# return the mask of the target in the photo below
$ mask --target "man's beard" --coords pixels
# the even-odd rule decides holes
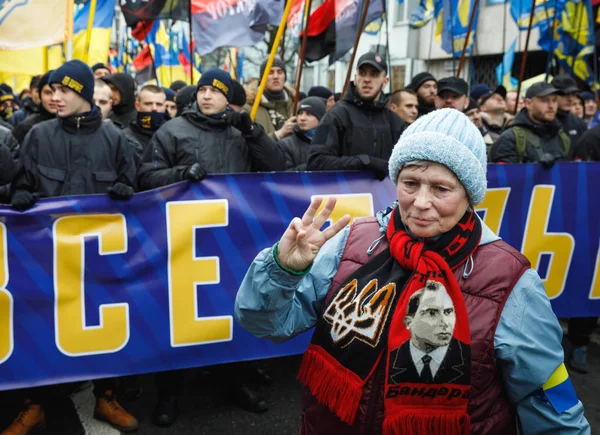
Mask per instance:
[[[381,94],[383,89],[383,84],[376,93],[371,97],[366,97],[362,95],[361,96],[359,92],[359,95],[363,101],[367,103],[371,103],[378,99],[379,98]]]

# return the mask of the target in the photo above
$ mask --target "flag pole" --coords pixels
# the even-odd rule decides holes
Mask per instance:
[[[299,61],[296,84],[295,90],[294,101],[292,111],[292,115],[296,114],[299,98],[300,87],[304,64],[308,34],[308,30],[310,18],[310,12],[312,5],[312,0],[305,0],[305,9],[304,13],[305,21],[304,33],[302,37],[302,41],[301,45]]]
[[[466,55],[467,50],[469,45],[469,41],[471,34],[474,22],[475,15],[479,4],[479,0],[475,0],[475,2],[472,10],[469,22],[466,36],[465,41],[459,62],[458,69],[456,75],[457,78],[460,77],[461,72],[465,61]]]
[[[74,21],[74,0],[66,0],[66,15],[65,38],[65,46],[66,60],[69,61],[72,59],[73,49],[73,43]]]
[[[349,64],[344,84],[343,90],[341,94],[340,100],[343,99],[348,87],[352,71],[353,66],[357,51],[357,49],[364,27],[369,6],[371,0],[365,0],[362,13],[354,43],[353,50]]]
[[[43,64],[43,70],[44,74],[48,72],[49,68],[49,50],[47,45],[46,45],[42,48]]]
[[[535,10],[536,3],[533,0],[532,2],[527,32],[524,51],[522,57],[518,84],[517,91],[517,103],[520,97],[521,88],[525,73],[525,69],[527,60],[528,50],[532,26]],[[515,105],[513,115],[516,115],[518,104]]]
[[[273,64],[282,35],[285,28],[290,10],[293,2],[291,1],[287,1],[283,15],[277,32],[275,38],[265,69],[264,73],[261,79],[260,83],[250,116],[254,121],[265,88],[269,72]]]
[[[194,64],[195,58],[193,46],[193,36],[192,13],[192,0],[188,0],[188,9],[189,31],[189,41],[190,63],[190,84],[193,85],[194,83],[194,70],[195,66]]]
[[[85,41],[85,49],[83,55],[83,62],[86,63],[88,62],[90,46],[92,32],[93,24],[95,16],[97,0],[90,0],[90,6]]]

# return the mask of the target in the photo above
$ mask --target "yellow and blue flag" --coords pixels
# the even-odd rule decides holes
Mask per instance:
[[[563,0],[511,0],[511,14],[513,18],[520,30],[527,30],[529,25],[532,2],[535,1],[534,16],[532,24],[532,28],[535,28],[541,25],[549,25],[548,23],[552,22],[554,15],[560,8],[560,3],[565,1]]]
[[[438,17],[443,7],[443,0],[420,0],[418,7],[413,11],[411,13],[409,24],[410,28],[416,29],[420,28],[424,26],[430,21],[434,18]]]
[[[574,388],[569,377],[567,370],[563,362],[554,372],[542,387],[543,392],[546,398],[555,410],[559,414],[573,407],[579,402]]]
[[[92,29],[89,49],[87,55],[87,64],[92,65],[98,63],[106,64],[108,61],[108,54],[110,46],[111,31],[114,18],[115,6],[114,0],[97,0]],[[73,57],[79,59],[84,59],[86,35],[91,4],[88,0],[86,4],[77,5],[75,12],[74,21]]]
[[[7,50],[20,50],[51,45],[64,40],[67,17],[67,0],[2,0],[0,4],[0,49]]]
[[[516,45],[516,38],[504,54],[502,62],[497,66],[495,71],[498,85],[503,85],[507,90],[511,90],[518,86],[518,80],[512,76],[512,70],[514,62]]]
[[[475,5],[474,0],[444,0],[443,4],[441,37],[441,43],[442,49],[448,53],[454,53],[454,55],[461,56],[464,46],[471,14]],[[475,38],[479,8],[474,11],[475,16],[467,47],[466,54],[470,54]]]

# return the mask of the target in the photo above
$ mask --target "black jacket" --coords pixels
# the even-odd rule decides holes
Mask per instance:
[[[127,74],[123,73],[116,73],[102,78],[106,82],[114,85],[120,93],[121,100],[118,105],[113,105],[110,119],[124,127],[128,126],[131,122],[135,122],[137,118],[137,112],[135,109],[135,82],[133,78]]]
[[[430,104],[424,101],[419,97],[418,98],[418,117],[420,117],[428,114],[435,110],[436,110],[436,108],[434,104]]]
[[[10,203],[10,184],[18,169],[19,148],[19,144],[10,129],[0,126],[0,203]]]
[[[248,136],[244,136],[225,119],[215,119],[205,116],[200,112],[196,102],[190,108],[185,110],[181,117],[174,118],[166,123],[155,133],[143,158],[143,163],[138,176],[138,182],[140,190],[146,190],[175,183],[183,180],[187,169],[195,163],[199,163],[207,173],[238,173],[256,171],[272,171],[283,170],[284,166],[283,156],[275,142],[268,138],[263,129],[255,122],[253,132]]]
[[[294,134],[291,135],[278,142],[278,144],[284,153],[285,165],[285,170],[298,171],[306,171],[307,162],[310,154],[318,147],[314,145],[311,145],[311,140],[296,126],[294,129]]]
[[[148,148],[154,132],[148,129],[145,129],[139,126],[136,122],[131,122],[128,127],[122,131],[133,146],[135,151],[136,163],[136,167],[140,164],[144,154]]]
[[[35,125],[28,134],[21,149],[21,167],[13,183],[13,190],[25,190],[48,197],[102,193],[106,193],[108,188],[119,182],[133,187],[135,180],[135,168],[132,149],[126,138],[119,129],[110,123],[102,122],[100,111],[96,108],[83,119],[78,117],[58,118]]]
[[[33,114],[29,116],[21,123],[16,126],[13,130],[13,134],[19,143],[22,145],[28,132],[30,131],[33,126],[41,122],[53,119],[57,116],[49,112],[44,109],[42,105],[40,105],[39,113]]]
[[[576,153],[579,158],[586,161],[600,161],[600,125],[597,125],[586,132],[582,135],[579,141],[578,146]]]
[[[588,125],[581,119],[572,113],[559,110],[557,114],[557,120],[561,123],[563,131],[568,135],[571,140],[571,149],[576,151],[580,139],[583,134],[588,131]]]
[[[404,124],[397,114],[388,109],[383,101],[383,96],[379,100],[367,103],[360,99],[352,82],[344,99],[331,108],[323,118],[317,128],[312,142],[316,147],[314,152],[310,155],[307,166],[307,170],[356,170],[367,169],[364,159],[356,156],[369,156],[370,160],[377,163],[381,166],[385,166],[391,155],[392,150],[405,128]]]
[[[549,153],[557,160],[568,160],[570,156],[565,153],[565,146],[559,135],[561,128],[560,122],[556,119],[550,123],[546,124],[536,124],[530,118],[526,109],[522,109],[517,115],[510,128],[503,132],[492,147],[491,156],[491,162],[518,163],[528,163],[539,162],[540,158],[540,153]],[[540,138],[540,143],[541,147],[539,152],[535,149],[534,144],[527,140],[524,160],[520,161],[517,150],[516,141],[514,130],[517,126],[530,131]]]

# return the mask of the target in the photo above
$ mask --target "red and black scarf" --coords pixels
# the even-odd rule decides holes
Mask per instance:
[[[384,405],[385,413],[383,430],[385,434],[468,434],[470,425],[467,410],[471,374],[470,335],[467,312],[461,290],[452,272],[471,256],[479,244],[481,236],[481,223],[473,211],[468,210],[455,227],[436,240],[418,241],[407,232],[401,220],[399,210],[394,208],[387,231],[389,248],[371,259],[350,276],[327,303],[302,362],[299,377],[315,397],[347,424],[352,425],[356,417],[364,386],[385,357],[386,367]]]

